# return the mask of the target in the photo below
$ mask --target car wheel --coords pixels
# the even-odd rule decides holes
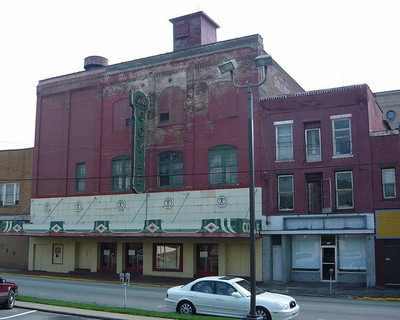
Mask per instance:
[[[256,309],[256,313],[258,316],[262,316],[264,320],[271,320],[271,316],[269,312],[266,308],[261,307],[257,307]]]
[[[10,290],[8,294],[8,298],[6,302],[6,308],[8,309],[12,309],[14,307],[15,303],[15,292],[12,290]]]
[[[194,305],[191,302],[187,301],[183,301],[179,303],[177,310],[180,314],[185,314],[192,315],[196,313]]]

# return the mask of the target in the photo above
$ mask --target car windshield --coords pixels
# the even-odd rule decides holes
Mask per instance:
[[[251,283],[244,279],[237,282],[235,283],[240,286],[247,291],[249,296],[251,292]],[[260,288],[256,286],[256,295],[258,295],[264,293],[264,291]]]

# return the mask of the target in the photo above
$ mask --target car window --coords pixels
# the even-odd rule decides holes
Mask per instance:
[[[232,294],[232,293],[236,291],[229,283],[221,282],[217,282],[216,285],[216,293],[220,295],[228,295],[228,296]]]
[[[193,291],[207,293],[213,293],[212,284],[212,282],[210,281],[200,281],[193,285],[191,289]]]

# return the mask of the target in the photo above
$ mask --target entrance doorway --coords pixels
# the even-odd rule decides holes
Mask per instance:
[[[392,240],[386,240],[384,250],[384,258],[385,284],[388,285],[396,285],[396,286],[400,285],[400,273],[399,269],[400,261],[400,254],[399,256],[400,248],[400,241]]]
[[[117,256],[116,249],[116,243],[100,243],[100,271],[105,272],[116,272],[116,260]]]
[[[127,243],[125,247],[125,269],[126,271],[134,274],[139,275],[143,274],[143,244],[141,243]]]
[[[321,272],[322,280],[326,281],[333,280],[331,281],[336,281],[336,248],[334,247],[323,247],[321,248],[322,252],[321,255],[322,261],[322,265]]]
[[[218,275],[218,244],[197,244],[196,254],[196,258],[197,262],[196,265],[196,273],[198,276],[213,275]]]

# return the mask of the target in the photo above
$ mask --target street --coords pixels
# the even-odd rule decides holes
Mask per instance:
[[[49,278],[6,275],[5,278],[19,284],[21,295],[76,302],[124,307],[124,288],[122,284],[112,283],[77,281]],[[360,319],[367,320],[386,319],[384,320],[398,319],[400,312],[400,303],[391,301],[377,301],[304,296],[294,296],[300,306],[300,313],[296,320],[349,320]],[[127,287],[127,307],[165,312],[171,312],[165,308],[164,301],[166,288],[155,286],[131,285]],[[18,319],[33,319],[34,313],[18,317]],[[53,318],[36,318],[40,319],[80,319],[76,317],[70,318]],[[9,311],[1,309],[0,320],[8,318],[2,318],[4,313]]]

